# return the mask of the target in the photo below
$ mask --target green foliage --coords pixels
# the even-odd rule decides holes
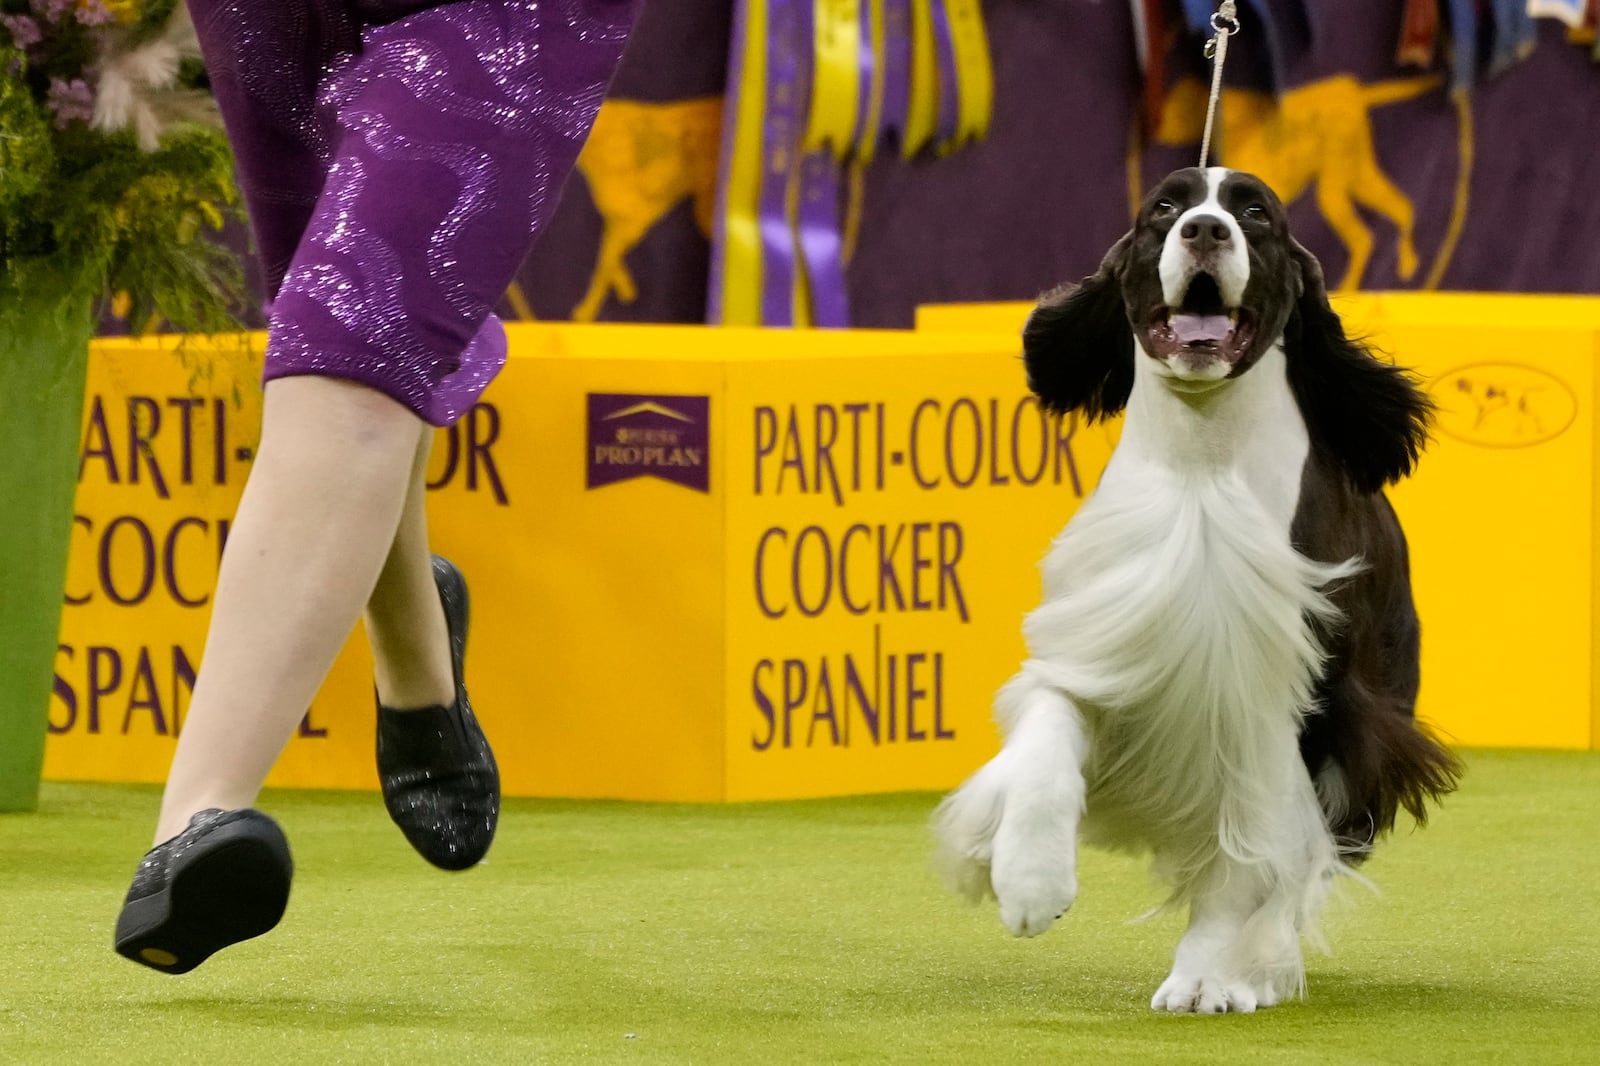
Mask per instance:
[[[26,81],[5,74],[23,61],[20,53],[0,43],[0,262],[8,262],[12,256],[14,244],[28,219],[26,208],[55,170],[55,155],[49,119],[36,104]]]
[[[13,22],[0,25],[0,319],[48,292],[89,292],[100,315],[113,303],[137,331],[160,320],[186,331],[213,332],[235,327],[244,299],[243,273],[236,256],[215,239],[226,224],[241,217],[227,142],[219,126],[172,119],[151,151],[141,146],[132,129],[98,129],[89,121],[103,63],[94,58],[154,45],[180,10],[176,0],[77,0],[49,18],[49,5],[0,0],[0,14]],[[150,88],[153,107],[205,84],[190,40],[168,47],[181,53],[172,85]],[[27,20],[23,37],[14,32],[16,19]]]

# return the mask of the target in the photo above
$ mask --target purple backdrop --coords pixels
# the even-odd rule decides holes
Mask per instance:
[[[1351,239],[1371,241],[1370,257],[1359,281],[1363,288],[1416,288],[1431,283],[1446,289],[1600,293],[1600,66],[1554,22],[1541,20],[1533,54],[1493,77],[1481,73],[1470,95],[1470,130],[1446,89],[1450,72],[1442,40],[1430,71],[1396,65],[1403,5],[1390,0],[1268,0],[1280,44],[1285,97],[1307,97],[1291,131],[1299,148],[1323,155],[1290,210],[1298,235],[1320,257],[1331,280],[1346,274]],[[1128,0],[985,0],[997,88],[989,139],[948,157],[901,161],[895,151],[882,152],[866,173],[859,242],[847,274],[853,321],[862,326],[908,326],[919,303],[1030,298],[1058,281],[1084,275],[1128,224],[1131,161],[1146,186],[1171,167],[1193,164],[1195,144],[1156,144],[1129,155],[1144,90]],[[731,0],[647,0],[611,96],[654,105],[719,96],[726,76]],[[611,295],[598,305],[600,320],[691,322],[704,320],[709,247],[690,196],[663,213],[623,256],[638,292],[630,303]],[[522,296],[501,307],[507,317],[569,318],[589,287],[604,224],[587,179],[570,180],[554,220],[518,276]],[[1230,50],[1229,87],[1260,91],[1268,86],[1267,36],[1245,3],[1244,29]],[[1399,85],[1398,98],[1344,111],[1328,111],[1330,80],[1344,74],[1365,93]],[[1198,39],[1177,32],[1166,65],[1167,82],[1204,76]],[[1413,214],[1417,266],[1408,279],[1400,275],[1400,208],[1383,204],[1397,196]],[[1375,166],[1341,175],[1350,155],[1341,136],[1369,144]],[[1458,186],[1464,143],[1474,154],[1464,198]],[[1442,272],[1437,270],[1454,214],[1460,230]],[[1330,225],[1318,189],[1346,219]],[[1488,20],[1479,33],[1485,58],[1494,45]],[[1160,129],[1144,129],[1141,140],[1161,140]],[[1175,0],[1170,28],[1182,30]],[[1431,73],[1440,84],[1418,86]]]

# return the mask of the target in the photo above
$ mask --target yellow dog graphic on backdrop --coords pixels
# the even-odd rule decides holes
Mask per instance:
[[[702,233],[710,237],[715,206],[722,113],[722,97],[708,97],[658,103],[612,98],[602,105],[576,167],[586,181],[603,226],[597,258],[588,290],[570,316],[574,322],[593,322],[613,292],[625,304],[637,299],[637,285],[626,264],[626,256],[639,245],[649,231],[685,199],[693,200],[695,220]],[[520,283],[513,282],[506,293],[516,319],[531,320],[536,317]]]
[[[1270,93],[1225,88],[1221,106],[1221,163],[1259,175],[1288,204],[1314,184],[1317,207],[1349,252],[1349,265],[1337,288],[1348,290],[1358,288],[1372,253],[1375,238],[1357,210],[1358,204],[1388,219],[1398,230],[1398,267],[1401,279],[1412,279],[1420,265],[1413,238],[1414,212],[1412,202],[1383,171],[1374,148],[1370,112],[1373,108],[1417,97],[1437,88],[1444,79],[1434,76],[1365,85],[1352,76],[1339,75],[1290,89],[1275,99]],[[1154,141],[1166,145],[1198,144],[1202,136],[1208,90],[1202,83],[1188,78],[1175,85],[1165,101]]]
[[[596,267],[587,293],[571,315],[575,322],[594,322],[607,298],[614,292],[622,302],[631,302],[637,297],[637,287],[624,259],[664,217],[685,199],[692,199],[696,223],[704,234],[710,236],[715,202],[723,102],[719,96],[660,103],[613,99],[603,105],[576,167],[587,182],[603,226]]]

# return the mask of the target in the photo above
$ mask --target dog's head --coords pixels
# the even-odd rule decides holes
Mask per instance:
[[[1319,263],[1289,235],[1286,210],[1271,189],[1253,175],[1220,168],[1188,168],[1169,175],[1144,199],[1132,229],[1112,246],[1094,276],[1045,294],[1024,330],[1024,355],[1030,386],[1047,409],[1060,412],[1081,410],[1091,419],[1113,415],[1124,407],[1133,386],[1135,359],[1144,360],[1161,387],[1196,395],[1229,386],[1277,345],[1284,349],[1290,384],[1313,443],[1362,491],[1375,491],[1409,472],[1425,440],[1430,404],[1407,373],[1374,357],[1364,346],[1348,338],[1329,303]]]

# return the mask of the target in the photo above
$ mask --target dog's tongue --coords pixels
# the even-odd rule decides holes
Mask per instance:
[[[1186,313],[1180,313],[1170,316],[1169,324],[1175,338],[1181,344],[1187,344],[1208,341],[1220,341],[1226,339],[1232,331],[1234,325],[1227,315],[1206,315]]]

